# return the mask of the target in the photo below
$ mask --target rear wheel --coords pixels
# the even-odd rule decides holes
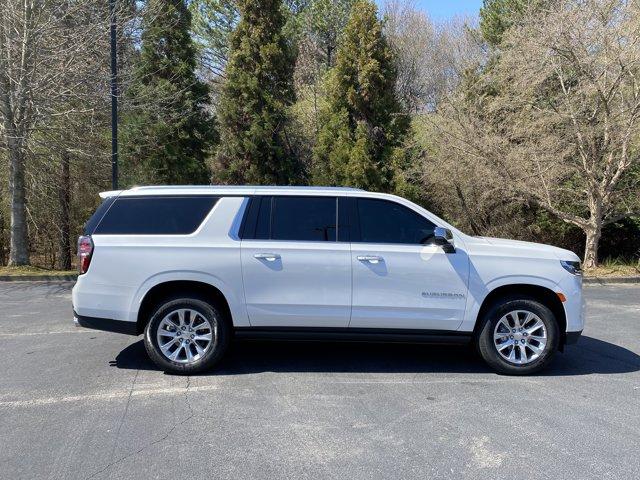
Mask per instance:
[[[534,373],[544,368],[550,362],[558,347],[559,341],[559,333],[558,324],[552,311],[537,300],[521,298],[511,298],[496,303],[487,313],[483,319],[483,325],[477,338],[477,347],[484,360],[495,370],[500,373],[518,375]]]
[[[167,372],[182,374],[198,373],[211,368],[221,359],[227,348],[229,340],[230,329],[227,321],[214,306],[202,300],[194,298],[182,297],[169,299],[157,307],[145,329],[144,336],[145,347],[151,359],[162,369]]]

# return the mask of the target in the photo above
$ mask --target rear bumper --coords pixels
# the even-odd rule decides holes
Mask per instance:
[[[566,332],[566,337],[565,344],[569,345],[577,343],[582,333],[582,329],[581,331]]]
[[[103,283],[97,283],[89,272],[85,274],[80,275],[72,291],[72,307],[75,313],[83,317],[106,319],[113,319],[119,321],[130,321],[132,297],[134,288],[124,285],[118,285]]]
[[[138,334],[136,323],[132,322],[123,321],[103,318],[82,316],[77,314],[74,310],[74,323],[78,326],[98,330],[124,334],[137,336]]]

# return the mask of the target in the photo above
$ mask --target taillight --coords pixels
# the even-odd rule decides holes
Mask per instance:
[[[78,255],[78,268],[79,274],[83,274],[87,272],[91,261],[94,246],[92,240],[90,236],[80,236],[78,240],[77,257]]]

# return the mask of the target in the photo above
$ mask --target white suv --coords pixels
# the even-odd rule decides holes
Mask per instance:
[[[283,187],[144,187],[100,194],[105,200],[90,219],[78,244],[80,275],[72,293],[75,322],[84,327],[143,336],[149,356],[166,372],[193,373],[208,369],[220,360],[233,336],[283,338],[452,343],[473,343],[489,366],[502,373],[521,374],[536,372],[549,363],[555,351],[578,340],[584,320],[580,263],[575,253],[551,246],[517,241],[468,236],[419,206],[396,196],[345,188]]]

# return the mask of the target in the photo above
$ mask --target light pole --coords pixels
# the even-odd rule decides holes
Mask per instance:
[[[118,187],[118,100],[117,65],[116,16],[116,0],[109,0],[110,22],[111,63],[111,154],[112,176],[112,189],[116,190]]]

